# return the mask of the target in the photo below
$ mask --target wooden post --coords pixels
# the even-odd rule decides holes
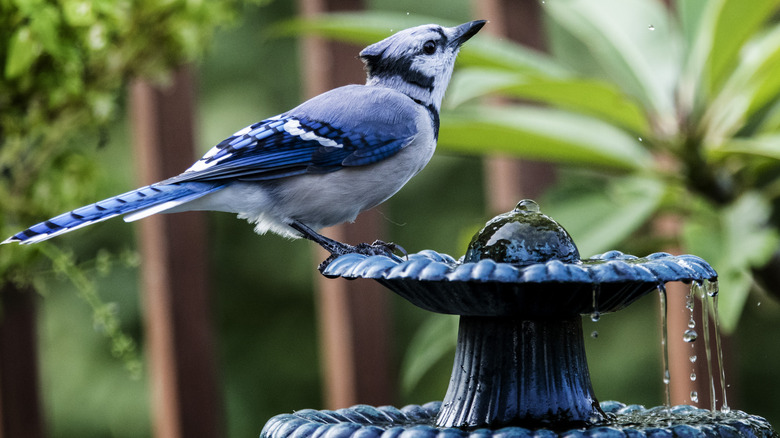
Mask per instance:
[[[213,339],[209,310],[205,224],[201,213],[181,213],[173,215],[157,215],[141,220],[139,242],[142,259],[142,270],[150,369],[154,432],[156,437],[172,438],[185,437],[217,437],[221,435],[220,396],[217,389]],[[186,67],[176,72],[169,87],[158,87],[142,81],[133,81],[130,92],[136,163],[142,184],[149,184],[175,175],[186,169],[195,159],[193,136],[194,89],[192,76]]]
[[[321,346],[323,361],[324,398],[326,407],[332,409],[347,407],[359,403],[378,405],[391,403],[394,395],[391,373],[391,360],[389,340],[389,325],[388,292],[373,282],[325,279],[320,277],[318,281],[318,306]],[[304,41],[304,49],[302,62],[306,97],[311,97],[338,86],[353,83],[361,84],[365,82],[363,67],[357,56],[362,47],[327,41],[317,37],[306,37]],[[332,227],[322,232],[329,237],[349,243],[371,242],[382,237],[381,216],[375,211],[362,213],[355,223]],[[362,0],[300,0],[301,13],[305,18],[327,12],[362,9]],[[320,260],[327,258],[327,253],[318,249],[316,257]]]
[[[522,198],[537,198],[555,181],[555,171],[552,164],[529,160],[520,160],[505,156],[494,156],[485,158],[486,191],[488,208],[493,213],[503,212],[512,209]],[[476,18],[487,19],[490,24],[483,30],[497,36],[503,36],[529,47],[542,51],[546,48],[542,28],[541,9],[542,5],[537,1],[495,0],[474,0]],[[497,105],[502,103],[497,101]]]
[[[28,437],[33,438],[40,438],[44,436],[44,427],[38,390],[39,386],[37,344],[35,292],[32,288],[18,288],[9,282],[4,284],[0,292],[0,299],[2,303],[2,314],[0,321],[0,438]]]

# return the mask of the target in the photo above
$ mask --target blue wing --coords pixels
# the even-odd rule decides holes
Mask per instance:
[[[262,181],[309,173],[328,173],[345,167],[362,166],[372,164],[395,154],[413,140],[416,129],[410,114],[405,114],[392,105],[381,105],[379,111],[376,104],[364,98],[366,86],[348,86],[323,94],[284,114],[251,125],[237,132],[214,147],[189,169],[180,175],[163,182],[167,184],[188,181],[222,181],[227,180]],[[381,96],[382,101],[388,101],[387,96]],[[402,101],[411,99],[403,95]]]
[[[242,129],[213,148],[189,169],[176,177],[77,209],[40,223],[1,242],[35,243],[75,229],[119,215],[126,215],[125,220],[134,220],[174,208],[221,189],[234,180],[261,181],[308,173],[327,173],[346,167],[371,165],[398,152],[415,138],[416,129],[414,105],[409,97],[391,90],[360,86],[349,86],[336,89],[313,98],[285,114],[265,120]]]

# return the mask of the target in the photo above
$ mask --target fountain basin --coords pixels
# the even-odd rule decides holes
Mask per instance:
[[[701,409],[686,405],[646,408],[640,405],[627,405],[617,402],[609,401],[601,403],[601,408],[610,419],[609,424],[590,428],[562,429],[535,429],[520,427],[484,428],[473,430],[463,430],[455,428],[437,428],[434,423],[442,406],[441,402],[432,402],[422,405],[410,405],[399,409],[391,406],[376,407],[360,405],[338,410],[316,410],[308,409],[276,416],[267,422],[261,434],[261,438],[297,438],[308,437],[349,438],[552,438],[560,437],[575,438],[633,438],[738,437],[777,438],[776,434],[765,419],[738,411],[723,412]]]
[[[535,318],[565,318],[596,311],[606,313],[620,310],[646,294],[671,281],[698,282],[717,281],[717,273],[705,260],[693,255],[674,256],[667,253],[655,253],[643,258],[612,251],[583,260],[567,263],[556,259],[527,265],[496,262],[490,259],[465,263],[457,261],[449,255],[430,250],[411,255],[404,261],[382,256],[367,256],[360,254],[347,254],[334,259],[323,272],[326,277],[366,278],[375,280],[417,306],[432,312],[468,316],[509,316]]]

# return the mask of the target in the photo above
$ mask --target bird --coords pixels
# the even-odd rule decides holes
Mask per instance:
[[[177,176],[79,208],[39,223],[6,239],[2,243],[32,244],[121,215],[127,223],[155,214],[200,210],[231,212],[253,224],[258,235],[270,232],[292,238],[304,238],[317,243],[334,255],[357,251],[370,254],[390,254],[399,247],[379,241],[355,246],[336,241],[317,233],[319,229],[355,220],[358,214],[385,202],[427,165],[434,152],[438,138],[440,109],[460,47],[484,26],[486,20],[475,20],[453,27],[430,24],[404,29],[363,49],[359,54],[367,76],[366,83],[341,86],[314,97],[286,112],[245,127],[216,145],[190,167]]]

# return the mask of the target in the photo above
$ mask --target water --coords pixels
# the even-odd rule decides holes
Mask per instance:
[[[691,343],[695,341],[697,339],[698,335],[696,331],[691,329],[684,331],[683,338],[684,342]]]
[[[702,328],[704,340],[704,346],[709,380],[710,408],[714,412],[717,408],[718,396],[720,396],[721,411],[729,412],[726,393],[727,384],[726,383],[722,349],[719,330],[718,299],[719,289],[717,281],[701,281],[692,283],[690,297],[697,297],[702,307]],[[683,335],[683,339],[687,342],[693,342],[696,338],[696,332],[689,328]],[[710,323],[713,325],[714,346],[710,336]],[[719,374],[716,378],[713,371],[713,365],[717,366]],[[720,384],[721,393],[717,395],[717,387],[716,382]],[[717,362],[713,364],[713,346],[715,350],[715,358]],[[694,355],[690,359],[692,363],[696,361]],[[693,331],[693,339],[691,337]]]
[[[765,419],[747,414],[738,410],[732,411],[713,411],[682,405],[667,409],[663,407],[646,408],[636,405],[629,405],[608,413],[609,418],[609,426],[620,429],[654,429],[654,433],[660,429],[683,425],[698,429],[697,433],[691,434],[692,430],[688,427],[679,430],[688,433],[683,436],[734,436],[733,425],[749,428],[755,436],[772,436],[764,433],[763,428],[771,428]],[[722,435],[717,428],[720,424],[733,426],[728,430],[724,430]],[[671,430],[666,433],[659,433],[658,436],[679,436]],[[690,393],[691,398],[698,398],[698,394]],[[648,430],[647,436],[651,435]],[[635,436],[645,436],[638,434]]]
[[[715,327],[716,348],[719,372],[720,384],[722,391],[722,404],[721,410],[728,413],[731,409],[728,407],[726,391],[727,386],[726,382],[722,348],[721,343],[718,308],[718,297],[719,289],[717,281],[714,281],[709,283],[708,288],[706,288],[708,296],[712,298],[707,302],[712,306],[712,310]]]
[[[721,406],[721,412],[730,413],[726,396],[726,382],[719,328],[717,303],[719,290],[717,281],[696,281],[691,283],[690,293],[686,297],[685,307],[690,313],[687,329],[683,332],[682,337],[685,342],[692,344],[699,338],[699,332],[703,333],[704,346],[707,366],[708,390],[710,397],[710,410],[715,412],[719,401]],[[667,296],[665,287],[659,285],[658,289],[661,309],[662,323],[663,377],[665,388],[666,406],[671,407],[670,394],[670,374],[669,370]],[[695,303],[697,299],[701,305],[702,312],[701,331],[693,330],[697,326],[694,316]],[[696,391],[692,391],[690,400],[698,404],[699,396]],[[698,377],[693,369],[689,377],[691,382],[696,381]],[[692,354],[688,358],[691,364],[696,364],[697,356]],[[710,324],[713,324],[713,340],[710,335]],[[720,384],[721,392],[717,395],[717,383]],[[713,367],[717,367],[719,374],[715,375]]]
[[[716,408],[716,394],[715,381],[713,377],[712,356],[711,349],[709,321],[710,317],[709,313],[710,307],[707,303],[705,289],[702,282],[693,282],[691,288],[692,293],[696,293],[702,304],[702,328],[704,335],[705,348],[707,368],[709,379],[710,403],[710,407],[713,412]]]
[[[669,366],[668,346],[667,313],[666,287],[662,284],[658,284],[658,288],[662,319],[662,337],[663,359],[663,380],[665,388],[665,404],[667,408],[671,407],[670,377]]]

